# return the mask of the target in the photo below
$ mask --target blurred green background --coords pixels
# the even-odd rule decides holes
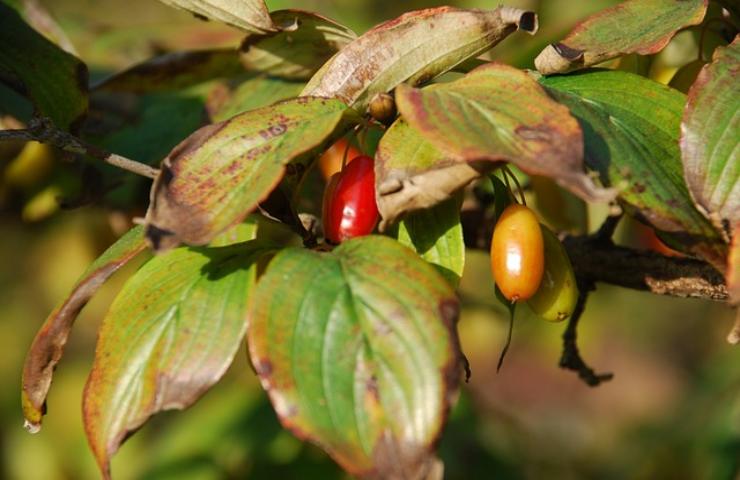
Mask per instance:
[[[740,351],[724,342],[734,314],[724,306],[706,301],[666,298],[601,285],[590,299],[578,333],[583,356],[596,370],[615,372],[615,379],[593,390],[557,366],[564,324],[548,324],[524,312],[517,316],[513,343],[501,373],[494,370],[506,333],[507,319],[494,299],[487,254],[470,251],[461,288],[464,307],[459,331],[474,374],[462,393],[440,445],[447,478],[740,479]],[[34,436],[23,431],[19,391],[22,360],[36,330],[88,264],[128,226],[130,215],[93,206],[57,211],[57,197],[78,195],[81,173],[43,149],[29,148],[20,157],[6,146],[0,149],[0,460],[0,478],[27,480],[98,479],[98,472],[84,438],[80,409],[82,389],[92,360],[97,326],[116,292],[137,265],[129,265],[111,279],[80,315],[54,379],[43,430]],[[159,414],[124,445],[112,462],[115,479],[347,478],[322,452],[282,431],[243,354],[239,355],[226,378],[188,411]],[[41,2],[54,16],[96,79],[163,51],[238,44],[240,35],[233,29],[201,21],[151,0],[49,0]],[[506,3],[539,11],[541,32],[535,37],[515,33],[492,52],[491,57],[527,68],[543,45],[562,37],[578,19],[616,2],[560,0],[521,1]],[[467,7],[492,7],[489,1],[450,2],[367,0],[267,1],[271,9],[295,7],[320,12],[361,32],[379,22],[415,8],[449,3]],[[652,63],[651,76],[666,83],[680,66],[696,58],[698,32],[683,32]],[[27,104],[0,88],[0,115],[11,113],[21,119],[30,112]],[[617,235],[623,242],[646,247],[645,230],[626,221]],[[603,209],[589,208],[591,228],[604,216]]]

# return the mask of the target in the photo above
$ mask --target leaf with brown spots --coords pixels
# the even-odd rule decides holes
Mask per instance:
[[[538,71],[543,74],[563,73],[591,66],[622,55],[633,53],[648,55],[656,53],[665,47],[677,31],[683,28],[701,23],[706,12],[708,0],[629,0],[591,16],[577,26],[561,42],[547,46],[534,61]]]
[[[104,477],[110,479],[110,459],[128,435],[140,427],[150,417],[159,411],[188,408],[222,377],[242,343],[246,328],[246,312],[249,297],[255,281],[258,260],[272,249],[255,241],[221,247],[197,248],[180,248],[152,258],[128,280],[110,308],[100,328],[94,362],[84,391],[83,416],[88,440]]]
[[[273,23],[264,0],[160,0],[165,4],[192,12],[195,16],[218,21],[234,26],[248,32],[261,33],[276,32],[278,28]]]
[[[406,122],[430,143],[449,158],[465,162],[488,162],[492,165],[502,162],[511,162],[528,174],[548,176],[583,199],[591,201],[604,201],[613,197],[613,193],[596,186],[584,171],[582,133],[576,120],[565,107],[552,100],[537,82],[525,72],[503,64],[488,64],[477,68],[459,80],[418,89],[402,85],[396,89],[396,100],[399,111]],[[428,190],[435,185],[427,185]]]
[[[675,246],[703,257],[724,272],[726,251],[718,232],[704,216],[695,208],[684,179],[678,142],[681,118],[686,100],[682,93],[644,77],[620,71],[592,70],[564,76],[542,77],[540,81],[554,98],[568,107],[581,124],[584,134],[586,164],[599,173],[603,184],[619,189],[619,200],[629,213],[676,238]]]
[[[337,100],[308,97],[301,97],[237,115],[226,121],[204,127],[180,143],[162,163],[160,173],[152,186],[151,201],[145,220],[147,237],[156,250],[163,251],[183,243],[202,246],[230,226],[240,222],[265,199],[282,178],[289,164],[295,165],[292,171],[298,172],[306,161],[329,141],[336,130],[342,130],[351,117],[351,113],[343,103]]]
[[[280,10],[271,13],[272,20],[280,29],[279,33],[251,34],[245,38],[240,48],[240,55],[243,66],[250,71],[256,71],[283,78],[307,80],[330,58],[347,44],[356,39],[356,33],[330,19],[314,13],[298,10]]]
[[[0,1],[0,82],[4,83],[30,99],[39,115],[48,117],[60,128],[67,130],[75,130],[83,119],[88,107],[87,91],[88,75],[87,67],[79,59],[63,50],[27,25],[16,11],[4,3]]]
[[[52,381],[53,371],[61,358],[71,329],[80,311],[108,278],[146,248],[142,227],[137,226],[125,234],[92,263],[77,282],[72,291],[62,303],[54,309],[36,335],[26,357],[23,371],[22,386],[22,407],[27,429],[34,433],[40,429],[48,392]]]
[[[485,171],[484,166],[474,166],[445,154],[431,144],[418,132],[411,127],[400,117],[386,132],[381,139],[376,152],[376,193],[378,209],[382,218],[379,230],[384,231],[400,217],[404,214],[432,207],[449,198],[453,193],[466,185]]]
[[[719,229],[726,230],[726,237],[730,236],[730,226],[740,223],[740,80],[740,35],[730,46],[716,49],[713,61],[702,69],[690,90],[681,125],[681,138],[680,145],[685,177],[690,191],[698,207],[714,224]]]
[[[443,276],[414,252],[388,237],[366,236],[347,241],[328,254],[296,248],[285,249],[273,259],[255,290],[249,313],[248,343],[252,362],[282,424],[300,438],[317,443],[351,474],[363,477],[422,479],[440,467],[433,450],[459,386],[461,354],[456,329],[459,307],[454,291]]]
[[[423,83],[490,49],[511,33],[518,29],[534,34],[537,29],[537,17],[534,13],[510,7],[502,7],[492,10],[468,10],[449,7],[440,7],[410,12],[376,26],[345,47],[323,66],[309,82],[302,94],[338,98],[363,113],[375,94],[389,91],[404,82],[416,85]]]

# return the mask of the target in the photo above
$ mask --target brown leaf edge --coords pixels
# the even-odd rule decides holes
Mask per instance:
[[[564,109],[572,121],[569,131],[563,130],[570,138],[565,142],[553,146],[547,152],[547,157],[541,157],[530,163],[519,157],[510,158],[504,155],[491,154],[482,156],[477,154],[471,156],[463,152],[459,152],[459,159],[468,162],[491,162],[494,166],[498,163],[505,162],[511,162],[527,174],[546,176],[551,178],[562,187],[586,201],[600,203],[605,203],[614,199],[618,193],[615,189],[599,187],[594,182],[591,176],[581,170],[555,168],[554,165],[572,167],[578,163],[583,169],[583,136],[581,128],[566,106],[551,99],[560,108]],[[403,84],[396,89],[396,99],[399,110],[403,116],[404,110],[409,111],[422,103],[421,98],[423,90]],[[547,133],[532,129],[522,129],[517,133],[523,137],[537,138]],[[471,72],[496,67],[514,68],[504,64],[490,63],[477,68]],[[533,84],[542,91],[543,95],[548,95],[534,79]],[[426,136],[423,129],[416,129],[422,136]],[[428,119],[422,115],[418,116],[425,123]],[[434,146],[444,147],[437,142]],[[433,139],[427,138],[428,142]]]
[[[175,175],[175,167],[179,161],[186,158],[231,122],[250,112],[245,112],[218,123],[208,125],[197,130],[175,147],[161,163],[159,175],[155,178],[150,191],[150,202],[145,219],[145,235],[149,244],[156,253],[163,253],[184,243],[193,246],[207,245],[219,232],[213,232],[208,226],[209,216],[208,212],[196,212],[171,197],[168,187]],[[359,118],[352,109],[347,109],[334,127],[334,131],[317,145],[311,145],[283,164],[282,170],[252,209],[246,210],[232,222],[232,226],[243,221],[261,202],[265,201],[286,176],[295,176],[307,170],[306,165],[296,159],[324,150],[330,144],[345,133],[355,123],[359,122]],[[286,102],[306,102],[312,99],[318,99],[324,101],[333,100],[321,97],[301,96],[295,98],[284,100],[264,108],[271,108]],[[166,219],[166,225],[160,221],[162,217]],[[170,226],[177,225],[177,232]]]
[[[639,48],[619,50],[608,54],[602,54],[586,60],[586,51],[581,49],[572,47],[567,44],[569,39],[586,28],[587,24],[603,16],[607,16],[616,10],[624,8],[622,3],[599,12],[580,22],[562,41],[548,45],[539,54],[534,61],[536,70],[545,75],[560,73],[565,73],[584,68],[624,55],[634,53],[641,55],[652,55],[662,50],[681,28],[700,24],[703,20],[709,0],[704,0],[704,11],[696,20],[664,36],[652,43]]]
[[[54,371],[63,354],[70,331],[79,313],[91,298],[109,277],[147,248],[142,227],[136,227],[125,235],[137,235],[140,237],[132,245],[113,258],[99,265],[91,265],[92,269],[85,272],[70,294],[47,318],[37,333],[26,356],[22,376],[22,409],[25,420],[24,427],[31,433],[37,433],[41,428],[42,418],[46,411],[46,400]],[[117,244],[113,244],[103,255],[114,252]]]
[[[467,361],[461,346],[457,326],[460,315],[460,306],[457,295],[440,300],[438,307],[441,319],[450,333],[450,346],[453,351],[449,361],[441,370],[444,381],[443,400],[444,410],[441,415],[438,429],[427,446],[400,444],[387,429],[373,448],[372,457],[375,468],[370,471],[360,469],[343,461],[342,456],[327,447],[317,438],[291,420],[295,413],[286,410],[282,414],[277,406],[285,404],[284,398],[275,389],[271,376],[273,368],[270,360],[261,358],[251,345],[250,329],[247,334],[248,351],[250,360],[263,388],[270,398],[281,425],[299,439],[313,443],[323,449],[346,471],[351,475],[366,479],[443,480],[443,463],[430,452],[435,450],[443,432],[453,406],[459,397],[461,375],[464,368],[467,373]],[[250,296],[250,302],[248,318],[252,316],[254,296]],[[377,388],[372,384],[367,384],[368,389]]]
[[[244,72],[236,50],[232,48],[220,48],[220,49],[181,51],[171,52],[156,56],[102,79],[91,87],[92,91],[120,92],[133,93],[144,93],[173,90],[188,87],[215,78],[234,76]]]

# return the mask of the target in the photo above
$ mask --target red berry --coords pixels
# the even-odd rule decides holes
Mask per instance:
[[[323,223],[324,227],[324,235],[329,242],[337,244],[347,239],[368,234],[372,232],[378,220],[378,211],[375,198],[375,185],[374,162],[371,157],[363,155],[348,163],[335,181],[330,181],[325,194]]]

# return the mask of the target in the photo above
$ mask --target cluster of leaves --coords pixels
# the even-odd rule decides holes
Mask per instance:
[[[200,129],[199,113],[165,134],[179,144],[167,154],[160,138],[140,139],[136,160],[159,165],[144,223],[128,232],[89,267],[71,293],[48,318],[32,344],[23,374],[23,409],[29,430],[39,429],[52,376],[76,316],[100,285],[121,266],[151,246],[156,253],[125,285],[103,321],[82,405],[87,436],[104,476],[110,476],[110,458],[126,437],[156,412],[189,406],[222,376],[246,337],[252,363],[283,425],[299,437],[315,441],[351,474],[384,478],[424,478],[438,476],[442,468],[433,451],[458,388],[463,358],[455,330],[459,307],[454,290],[465,263],[458,192],[473,180],[509,161],[527,174],[549,177],[586,201],[618,200],[626,211],[655,227],[673,247],[705,259],[733,280],[738,274],[737,247],[729,248],[740,227],[740,164],[737,160],[740,40],[717,50],[687,95],[639,75],[588,67],[629,53],[650,54],[661,50],[679,29],[703,23],[708,1],[632,0],[587,19],[559,43],[547,47],[535,60],[539,73],[476,59],[515,30],[536,34],[537,14],[505,6],[492,10],[468,10],[445,7],[410,12],[359,35],[321,15],[295,10],[269,12],[262,0],[164,0],[199,16],[227,23],[246,32],[240,48],[166,54],[135,66],[88,88],[86,66],[26,25],[19,11],[0,2],[0,79],[31,99],[38,115],[50,118],[56,126],[112,149],[131,132],[118,115],[100,106],[132,100],[143,122],[160,123],[182,110],[163,110],[153,98],[175,88],[208,98],[208,124]],[[263,236],[256,211],[290,224],[310,247],[314,240],[295,214],[302,184],[319,153],[351,128],[381,128],[376,154],[376,198],[385,234],[353,239],[330,251],[286,245]],[[399,115],[386,130],[366,114],[379,93],[393,92]],[[443,84],[432,80],[454,69],[465,75]]]

